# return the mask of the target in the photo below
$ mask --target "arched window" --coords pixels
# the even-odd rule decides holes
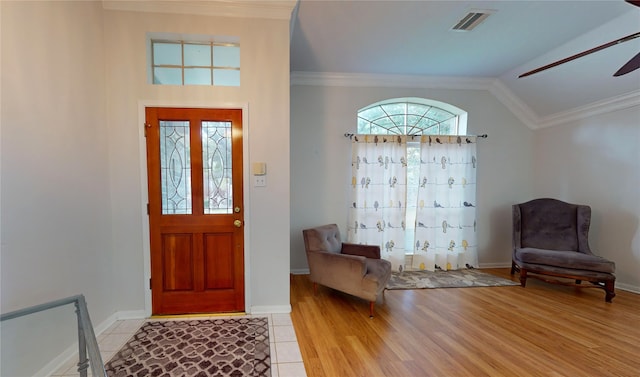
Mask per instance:
[[[419,137],[398,138],[398,143],[368,143],[367,140],[388,140],[397,138],[354,138],[353,168],[351,182],[354,189],[351,203],[348,234],[349,242],[379,244],[385,257],[390,259],[396,271],[406,268],[419,269],[457,269],[462,263],[456,259],[451,263],[442,260],[452,256],[456,245],[468,245],[471,239],[454,239],[424,238],[425,229],[445,229],[443,238],[450,237],[453,231],[445,224],[458,223],[456,230],[461,232],[468,228],[467,219],[459,216],[469,216],[469,209],[462,204],[472,201],[465,196],[453,196],[449,191],[467,195],[458,185],[453,190],[456,180],[467,183],[467,177],[456,173],[449,176],[425,175],[429,164],[443,164],[438,174],[449,174],[449,168],[463,166],[459,148],[453,153],[440,149],[455,142],[461,138],[435,138],[433,149],[427,144],[432,151],[438,147],[438,157],[426,158],[425,142]],[[393,98],[366,106],[358,111],[357,135],[467,135],[467,112],[447,103],[421,98]],[[423,222],[427,211],[434,213],[437,209],[439,226],[420,222],[417,214],[422,213]],[[434,195],[443,189],[448,204],[442,205]],[[391,172],[393,162],[401,161],[402,169]],[[436,253],[440,255],[435,261],[424,259]],[[456,251],[455,255],[466,255],[467,248],[463,247],[464,251]],[[374,223],[377,229],[369,230]],[[477,263],[466,261],[472,266]]]
[[[372,104],[358,111],[357,134],[379,134],[420,135],[424,134],[433,135],[461,135],[466,134],[466,128],[467,113],[456,107],[442,102],[419,98],[395,98]]]

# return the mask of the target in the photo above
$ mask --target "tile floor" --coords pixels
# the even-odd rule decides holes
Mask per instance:
[[[256,317],[268,317],[269,325],[269,336],[271,348],[271,377],[306,377],[306,373],[302,359],[293,325],[289,314],[270,314],[268,315],[256,315]],[[115,354],[131,337],[143,323],[144,319],[124,320],[117,321],[109,328],[97,336],[98,343],[103,361],[105,365]],[[69,361],[51,376],[58,377],[74,377],[79,376],[76,359]],[[197,319],[206,319],[209,317],[198,316]],[[225,318],[220,315],[211,318]],[[180,320],[190,318],[180,316]],[[90,369],[88,375],[91,376]]]

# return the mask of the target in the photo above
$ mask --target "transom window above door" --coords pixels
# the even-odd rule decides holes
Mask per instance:
[[[240,86],[240,45],[236,43],[203,41],[205,42],[188,42],[180,40],[165,40],[151,39],[150,66],[153,84],[160,85],[202,85],[225,86]]]
[[[357,134],[375,134],[382,135],[386,134],[409,135],[460,135],[466,133],[466,123],[467,113],[446,103],[418,98],[398,98],[375,103],[358,111]]]

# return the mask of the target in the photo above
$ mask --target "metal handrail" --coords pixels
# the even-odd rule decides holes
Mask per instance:
[[[66,305],[71,304],[75,304],[78,327],[78,332],[79,354],[78,371],[81,377],[87,377],[87,370],[90,363],[92,375],[98,377],[107,377],[104,366],[88,311],[84,295],[77,295],[66,298],[18,310],[0,315],[0,322]],[[87,351],[90,356],[87,358]]]

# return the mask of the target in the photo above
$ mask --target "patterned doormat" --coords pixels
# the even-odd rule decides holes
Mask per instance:
[[[202,320],[162,320],[146,322],[125,345],[105,366],[108,377],[142,376],[183,377],[221,377],[234,376],[271,377],[271,370],[268,319],[264,318],[226,318]]]
[[[519,283],[473,269],[465,269],[461,270],[439,271],[424,271],[426,270],[413,271],[393,272],[386,288],[390,290],[409,289],[441,288],[479,287],[502,286],[510,286],[519,285]]]

